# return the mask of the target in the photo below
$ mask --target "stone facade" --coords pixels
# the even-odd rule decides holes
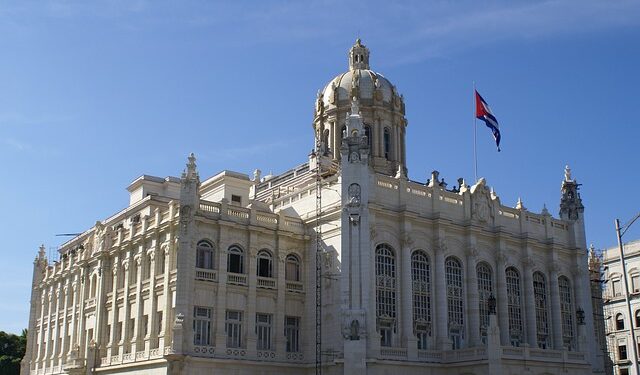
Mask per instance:
[[[609,358],[608,362],[613,364],[614,374],[635,374],[638,368],[633,364],[634,352],[634,346],[631,331],[636,337],[636,346],[640,340],[640,333],[638,329],[640,325],[640,241],[637,240],[624,244],[624,250],[626,270],[626,278],[621,265],[619,247],[615,247],[604,250],[602,260],[604,275],[604,289],[603,293],[606,342],[608,349]],[[627,305],[626,295],[628,295],[629,304],[631,308],[631,317]],[[637,354],[640,355],[640,347]]]
[[[584,228],[584,210],[577,185],[568,168],[562,181],[559,219],[547,212],[530,213],[520,201],[515,208],[505,206],[483,178],[469,185],[463,180],[450,189],[435,170],[426,182],[409,181],[406,169],[404,99],[386,78],[369,70],[369,50],[358,40],[349,53],[350,71],[333,79],[317,98],[314,126],[317,147],[307,162],[278,176],[246,175],[226,170],[202,182],[191,154],[181,178],[142,176],[130,185],[130,206],[61,246],[59,262],[48,262],[42,249],[35,260],[28,346],[21,373],[31,374],[311,374],[316,372],[316,282],[321,289],[321,367],[324,374],[592,374],[603,372],[594,343],[586,338],[594,329]],[[314,239],[320,228],[322,235],[319,250]],[[321,194],[320,211],[316,207],[318,182]],[[316,278],[317,260],[321,276]]]

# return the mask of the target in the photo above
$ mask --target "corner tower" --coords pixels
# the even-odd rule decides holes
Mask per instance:
[[[407,124],[403,97],[397,91],[395,86],[381,74],[370,70],[369,58],[370,54],[369,50],[358,38],[348,53],[350,70],[335,77],[318,94],[313,125],[317,139],[321,140],[321,150],[324,155],[331,158],[338,166],[341,158],[340,150],[346,127],[347,115],[350,111],[353,98],[357,99],[364,126],[364,131],[369,143],[370,153],[369,163],[376,172],[394,176],[400,167],[406,173],[405,132]]]

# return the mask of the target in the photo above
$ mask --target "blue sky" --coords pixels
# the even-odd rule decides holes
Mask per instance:
[[[238,1],[227,3],[203,1],[7,2],[0,3],[0,160],[2,209],[0,256],[0,330],[16,332],[27,326],[32,262],[41,242],[51,249],[66,240],[54,234],[82,231],[128,204],[127,184],[141,174],[179,176],[189,152],[196,152],[202,178],[226,168],[250,174],[256,168],[276,174],[305,161],[314,141],[311,126],[316,92],[335,76],[347,69],[347,51],[358,35],[371,50],[371,67],[391,80],[405,97],[408,121],[407,156],[410,179],[424,181],[435,168],[452,185],[458,177],[473,180],[472,81],[491,106],[502,128],[502,152],[497,154],[489,131],[478,122],[479,172],[495,190],[504,204],[514,206],[519,196],[529,210],[539,213],[544,203],[557,216],[563,167],[568,163],[582,186],[588,241],[599,248],[615,245],[614,217],[626,221],[640,211],[638,155],[640,96],[640,2],[636,1],[408,1],[404,2],[327,0],[323,1]],[[626,240],[640,238],[640,223],[627,232]]]

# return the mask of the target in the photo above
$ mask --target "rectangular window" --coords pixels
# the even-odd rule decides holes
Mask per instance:
[[[143,325],[143,330],[144,336],[147,336],[149,333],[149,326],[148,328],[149,320],[149,316],[144,314],[142,323]]]
[[[136,326],[135,328],[136,319],[134,318],[130,318],[129,323],[129,338],[133,338],[136,337]]]
[[[620,280],[613,280],[612,283],[612,290],[611,290],[613,298],[614,297],[620,296],[622,295],[621,290],[622,292],[620,285]]]
[[[287,352],[300,352],[299,337],[300,317],[295,317],[285,316],[285,327],[286,349]]]
[[[416,327],[416,331],[417,345],[419,350],[423,350],[427,349],[427,342],[429,334],[429,328],[427,325],[423,324],[417,324]]]
[[[626,360],[627,358],[627,354],[626,345],[619,345],[618,348],[618,354],[619,360]]]
[[[639,274],[635,274],[631,276],[631,281],[632,289],[633,293],[637,293],[640,292],[640,276]]]
[[[239,311],[234,311],[228,310],[226,313],[226,323],[227,345],[228,348],[241,348],[243,343],[242,338],[242,317],[243,313]]]
[[[155,314],[157,314],[157,319],[156,317],[157,323],[157,334],[160,335],[162,331],[163,321],[163,312],[161,311],[159,311]]]
[[[231,198],[231,202],[234,206],[235,205],[241,206],[241,196],[237,195],[232,195]]]
[[[193,323],[194,337],[194,345],[202,345],[206,346],[210,345],[211,321],[211,308],[195,306],[194,309],[194,319]]]
[[[381,338],[380,345],[384,347],[388,347],[392,346],[391,337],[392,339],[392,327],[393,323],[389,321],[382,321],[379,323],[379,327]]]
[[[272,314],[262,314],[258,313],[256,316],[256,325],[257,341],[257,350],[272,350],[271,343],[272,321]]]
[[[116,329],[115,338],[116,342],[120,342],[122,338],[123,323],[122,322],[118,322],[116,326],[117,327]]]

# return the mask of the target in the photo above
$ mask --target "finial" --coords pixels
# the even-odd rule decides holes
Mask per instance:
[[[253,173],[254,179],[252,180],[256,183],[260,183],[261,171],[260,169],[255,169]]]
[[[564,177],[567,182],[572,180],[571,171],[571,170],[569,166],[570,165],[566,165],[564,171]]]
[[[349,52],[349,64],[350,70],[363,69],[369,69],[369,51],[367,47],[361,42],[360,38],[357,38],[355,44],[351,48]]]
[[[398,168],[395,177],[397,179],[403,178],[404,180],[406,177],[406,176],[404,172],[404,169],[402,165],[398,165]]]
[[[517,202],[515,208],[519,210],[526,210],[520,197],[519,197]]]
[[[359,104],[358,100],[356,96],[354,96],[352,97],[351,108],[351,115],[358,115],[360,111],[359,110]]]
[[[546,204],[547,203],[543,204],[542,214],[545,215],[550,215],[550,214],[547,208]]]
[[[41,246],[39,248],[38,255],[39,259],[44,259],[46,254],[45,247],[44,243],[43,245],[42,243]]]

